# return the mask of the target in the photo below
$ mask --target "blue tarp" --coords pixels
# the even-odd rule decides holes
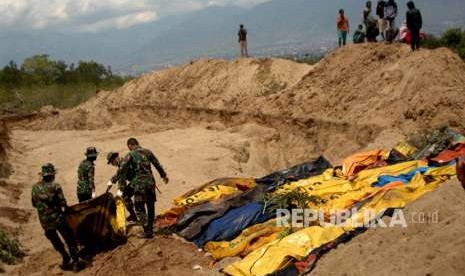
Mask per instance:
[[[411,179],[415,176],[417,172],[424,174],[431,167],[422,167],[415,169],[405,174],[402,174],[398,176],[394,176],[384,175],[378,177],[378,181],[371,186],[376,187],[382,187],[390,183],[399,181],[404,183],[405,184],[409,183]]]
[[[264,206],[260,203],[249,203],[239,208],[233,209],[227,212],[223,217],[213,220],[201,234],[194,238],[193,241],[198,247],[203,247],[208,241],[227,241],[233,239],[249,226],[264,222],[273,217],[273,214],[267,213],[263,213]]]

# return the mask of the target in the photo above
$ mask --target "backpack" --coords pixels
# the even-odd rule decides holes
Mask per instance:
[[[395,40],[396,36],[397,38],[398,30],[390,27],[386,30],[386,34],[385,38],[387,42],[391,43]]]

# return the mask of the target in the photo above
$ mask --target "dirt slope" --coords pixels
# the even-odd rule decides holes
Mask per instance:
[[[277,59],[242,59],[237,61],[203,60],[146,75],[113,92],[101,92],[96,97],[76,108],[68,110],[43,109],[39,114],[9,123],[11,130],[11,148],[9,156],[13,172],[8,185],[15,188],[16,193],[5,192],[1,196],[0,223],[22,227],[24,234],[22,240],[31,253],[25,264],[14,270],[13,275],[56,274],[58,258],[42,235],[35,213],[30,204],[30,187],[37,179],[37,173],[43,162],[55,162],[60,172],[58,178],[70,203],[75,203],[76,169],[86,146],[95,145],[104,155],[111,150],[126,151],[124,144],[128,136],[138,137],[143,145],[154,150],[168,171],[173,185],[163,186],[157,210],[167,208],[173,197],[214,178],[229,176],[259,176],[323,154],[336,165],[345,156],[364,149],[389,148],[407,135],[427,130],[439,125],[448,124],[464,133],[465,63],[447,49],[427,50],[411,53],[406,45],[352,45],[336,51],[314,66]],[[432,210],[441,202],[444,212],[439,226],[420,225],[403,232],[399,229],[368,232],[355,240],[356,246],[384,247],[379,241],[389,240],[389,253],[370,258],[375,252],[345,244],[319,262],[316,273],[362,275],[380,269],[382,274],[400,272],[393,266],[378,266],[372,269],[366,260],[400,261],[403,256],[412,256],[417,252],[431,252],[432,256],[418,255],[418,262],[430,260],[431,265],[413,275],[425,272],[428,267],[434,272],[447,265],[454,265],[462,251],[451,249],[449,237],[462,231],[460,224],[465,218],[463,212],[452,212],[465,197],[448,184],[440,192],[430,194],[424,203],[411,205],[409,212]],[[120,249],[96,257],[93,267],[83,273],[91,275],[102,275],[117,271],[138,275],[131,265],[122,264],[125,254],[133,255],[148,271],[157,271],[164,275],[191,275],[191,266],[198,262],[204,267],[208,259],[181,241],[158,237],[155,243],[149,243],[138,250],[139,241],[133,241]],[[114,171],[101,157],[97,162],[98,192],[105,190],[104,184]],[[335,264],[348,255],[352,258],[342,272]],[[406,249],[397,237],[413,240],[412,249]],[[422,232],[435,237],[422,245]],[[216,274],[216,270],[201,270],[201,274]],[[162,251],[162,256],[148,254],[145,250],[152,252]],[[349,268],[352,261],[364,264]],[[404,266],[401,271],[410,271],[412,267]],[[434,245],[440,250],[431,251]]]

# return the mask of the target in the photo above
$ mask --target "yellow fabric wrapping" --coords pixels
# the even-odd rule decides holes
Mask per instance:
[[[350,228],[362,224],[369,215],[367,212],[374,214],[378,214],[386,209],[399,208],[403,208],[408,204],[416,200],[426,193],[434,190],[441,184],[448,180],[455,175],[455,168],[452,166],[430,169],[426,174],[433,178],[431,182],[426,182],[424,177],[418,172],[407,185],[404,185],[385,190],[373,197],[371,201],[365,205],[350,219],[346,222],[346,226]]]
[[[343,228],[334,226],[326,227],[313,226],[299,231],[267,245],[263,246],[247,255],[243,260],[232,264],[226,267],[224,272],[230,275],[237,276],[263,276],[274,272],[284,267],[293,259],[302,260],[313,250],[341,236],[344,232]]]
[[[342,168],[342,172],[344,176],[351,176],[357,173],[359,170],[371,165],[382,159],[385,154],[384,150],[375,150],[367,152],[358,153],[348,157],[343,161]]]
[[[263,223],[259,224],[250,227],[242,231],[240,235],[231,241],[208,242],[204,248],[207,251],[212,254],[212,257],[217,260],[227,257],[237,256],[243,253],[253,251],[249,248],[258,248],[258,247],[276,239],[281,235],[285,235],[289,228],[282,227],[278,227],[275,219]]]
[[[293,190],[297,190],[305,193],[309,195],[318,196],[324,198],[327,196],[331,196],[346,193],[352,191],[357,191],[363,189],[367,189],[371,188],[371,184],[377,181],[378,177],[382,175],[386,175],[397,176],[401,174],[407,173],[412,170],[421,167],[427,166],[427,162],[423,161],[412,161],[394,165],[361,171],[353,180],[348,180],[344,178],[333,176],[335,170],[331,169],[327,170],[321,175],[298,181],[287,184],[275,192],[277,195],[287,193]]]
[[[198,204],[203,202],[215,200],[220,199],[224,197],[232,194],[241,190],[253,189],[257,185],[253,179],[229,178],[224,178],[215,180],[204,185],[200,188],[189,192],[183,195],[178,197],[173,200],[174,205],[179,207],[182,206],[190,206]]]
[[[114,232],[121,236],[126,236],[126,207],[124,201],[121,197],[115,197],[116,211],[116,213],[115,217],[112,217],[110,222],[112,226]]]
[[[405,141],[400,141],[394,148],[395,150],[401,154],[406,157],[408,157],[414,154],[418,149],[412,145]]]
[[[455,166],[449,166],[430,169],[425,173],[425,177],[418,172],[408,184],[389,185],[382,188],[377,188],[366,186],[354,191],[350,191],[324,203],[320,208],[327,210],[347,207],[362,200],[367,199],[367,203],[356,213],[344,223],[343,227],[331,226],[325,228],[318,226],[313,226],[299,231],[286,237],[270,236],[276,239],[250,253],[242,260],[227,266],[224,272],[232,276],[265,275],[278,270],[287,265],[292,258],[301,260],[313,250],[326,243],[333,241],[346,231],[350,231],[357,227],[362,226],[366,219],[392,208],[402,208],[427,193],[434,190],[441,184],[455,176]],[[412,161],[387,167],[364,171],[357,176],[356,181],[363,183],[372,183],[379,176],[384,174],[397,175],[408,172],[413,169],[427,165],[422,161]],[[253,234],[248,234],[237,239],[245,241]],[[216,243],[221,246],[215,248],[226,248],[227,243]],[[254,229],[250,227],[242,233],[252,233]],[[294,188],[303,186],[294,184]],[[366,185],[358,184],[357,187]]]

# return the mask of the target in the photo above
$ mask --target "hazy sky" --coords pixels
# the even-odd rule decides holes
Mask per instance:
[[[161,17],[193,11],[202,9],[210,5],[236,5],[242,7],[249,7],[269,0],[0,0],[0,28],[4,30],[25,29],[43,29],[47,28],[89,32],[96,32],[104,29],[113,28],[117,28],[121,29],[130,27],[138,24],[155,21]]]

